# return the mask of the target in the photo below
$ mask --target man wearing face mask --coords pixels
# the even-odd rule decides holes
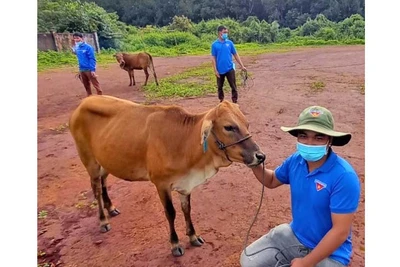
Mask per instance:
[[[236,83],[235,68],[235,64],[233,63],[232,54],[236,60],[240,65],[243,70],[247,70],[246,69],[240,58],[232,41],[228,40],[228,29],[224,26],[219,26],[217,30],[218,30],[218,39],[214,41],[211,47],[211,52],[214,71],[217,78],[218,97],[221,103],[224,99],[224,95],[223,88],[224,82],[226,77],[231,88],[232,96],[232,102],[237,104],[238,95]]]
[[[97,79],[96,70],[96,60],[95,53],[93,47],[86,43],[83,39],[83,34],[78,32],[73,34],[73,39],[75,42],[75,47],[71,48],[73,53],[76,54],[78,60],[79,66],[79,77],[84,86],[88,96],[92,95],[91,84],[93,84],[93,86],[96,90],[98,95],[102,95],[102,91],[99,83]]]
[[[311,267],[339,267],[348,266],[352,252],[351,227],[354,214],[357,210],[360,196],[360,181],[354,169],[346,160],[339,156],[332,150],[331,146],[345,146],[350,140],[352,134],[334,131],[334,120],[330,111],[323,107],[317,106],[311,106],[302,111],[299,117],[297,127],[281,127],[282,130],[297,138],[297,151],[286,159],[283,163],[274,170],[265,169],[260,165],[252,169],[256,178],[268,188],[276,188],[284,184],[290,184],[292,218],[292,222],[279,225],[247,247],[241,254],[240,262],[242,267],[265,267],[272,266]]]

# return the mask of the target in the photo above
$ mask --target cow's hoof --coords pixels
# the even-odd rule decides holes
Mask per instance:
[[[108,222],[107,224],[103,225],[100,227],[100,231],[103,233],[105,233],[111,230],[111,226]]]
[[[120,211],[119,210],[115,208],[114,210],[109,211],[109,215],[113,217],[114,217],[120,214]]]
[[[202,237],[199,236],[195,239],[190,241],[191,245],[194,246],[198,246],[198,247],[203,245],[205,241],[204,240]]]
[[[178,257],[183,256],[184,254],[184,250],[181,246],[177,246],[173,248],[172,247],[171,251],[173,255],[173,256]]]

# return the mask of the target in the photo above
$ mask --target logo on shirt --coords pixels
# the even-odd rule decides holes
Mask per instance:
[[[322,182],[317,179],[314,180],[314,181],[316,185],[316,190],[319,191],[325,188],[326,188],[327,185],[326,184]]]
[[[322,114],[324,113],[320,110],[316,109],[312,109],[309,111],[312,117],[317,117],[321,114]]]

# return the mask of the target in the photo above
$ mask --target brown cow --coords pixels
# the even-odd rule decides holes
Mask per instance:
[[[130,82],[129,86],[135,85],[134,72],[135,69],[139,70],[143,69],[146,76],[146,79],[144,85],[146,85],[149,77],[148,69],[150,69],[154,76],[156,84],[159,85],[157,80],[152,57],[149,53],[143,52],[138,54],[118,53],[114,55],[114,56],[119,64],[120,68],[126,70],[129,76]]]
[[[174,226],[175,212],[171,197],[171,191],[177,191],[180,195],[181,204],[186,223],[186,232],[192,245],[201,246],[205,241],[196,234],[190,215],[190,196],[192,189],[201,184],[216,174],[221,167],[227,167],[233,162],[241,163],[250,167],[258,165],[265,160],[265,156],[256,143],[252,140],[248,130],[249,124],[238,105],[224,101],[208,111],[198,114],[190,114],[182,108],[177,106],[143,105],[109,96],[92,96],[84,99],[72,115],[69,122],[70,131],[75,141],[79,155],[90,176],[92,189],[99,207],[100,229],[103,233],[112,229],[103,208],[106,208],[110,216],[115,216],[120,213],[112,203],[107,192],[106,179],[109,174],[128,181],[151,181],[156,187],[168,220],[170,229],[170,240],[174,257],[184,255],[184,250],[180,243]]]

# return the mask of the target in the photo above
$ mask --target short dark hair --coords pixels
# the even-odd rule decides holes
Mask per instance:
[[[79,38],[83,38],[83,34],[79,32],[75,32],[74,34],[73,32],[73,37],[76,36],[81,37]]]
[[[228,29],[224,26],[222,25],[217,28],[218,32],[220,32],[226,29]]]

